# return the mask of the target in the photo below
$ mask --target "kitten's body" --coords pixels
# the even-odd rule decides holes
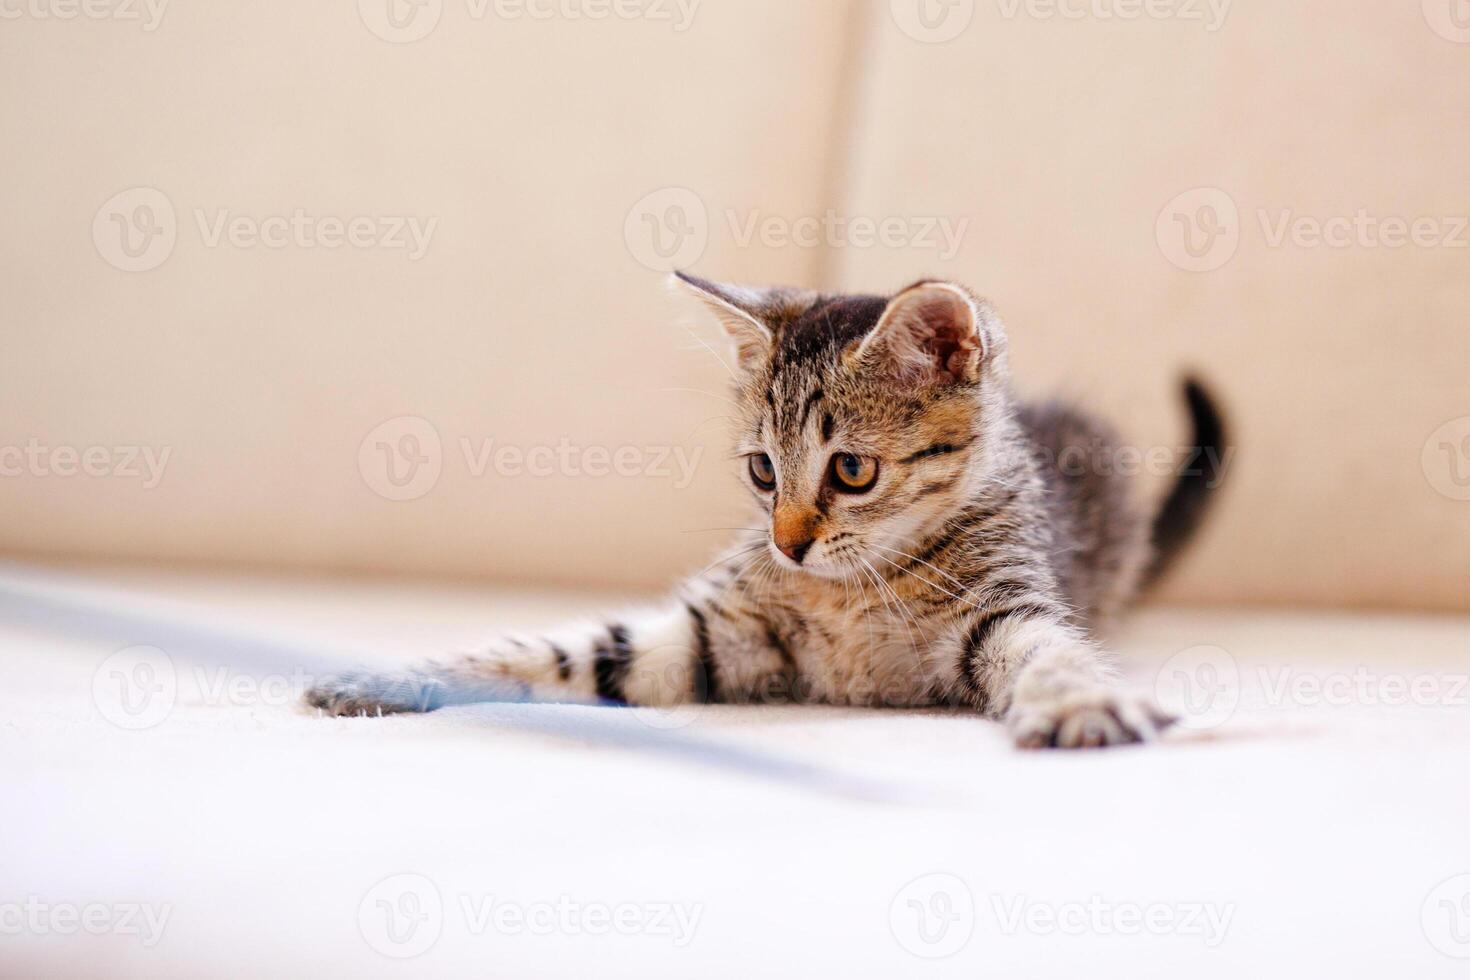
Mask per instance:
[[[1097,745],[1148,739],[1167,721],[1145,701],[1113,689],[1108,663],[1088,635],[1132,599],[1163,558],[1152,538],[1177,546],[1197,518],[1210,473],[1183,478],[1164,510],[1160,535],[1116,465],[1117,440],[1106,426],[1062,406],[1021,406],[1009,388],[1003,330],[989,308],[952,283],[922,283],[894,298],[825,296],[793,290],[749,291],[681,277],[716,310],[737,343],[741,452],[753,460],[748,478],[764,519],[724,556],[685,585],[668,606],[538,638],[504,638],[459,660],[396,677],[362,675],[326,680],[307,696],[310,703],[336,713],[417,710],[511,693],[540,699],[591,698],[645,705],[786,700],[877,706],[961,705],[1007,720],[1022,745]],[[1201,391],[1190,388],[1200,440],[1219,440],[1219,425]],[[873,475],[868,488],[854,489],[835,472],[839,462]]]

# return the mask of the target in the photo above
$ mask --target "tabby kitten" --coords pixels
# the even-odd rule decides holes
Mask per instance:
[[[1021,747],[1090,747],[1151,740],[1171,721],[1148,701],[1115,686],[1109,660],[1088,632],[1114,615],[1155,576],[1197,523],[1218,474],[1221,424],[1201,388],[1187,387],[1199,448],[1153,523],[1115,466],[1085,465],[1118,445],[1109,428],[1066,407],[1021,405],[1011,392],[1003,327],[988,304],[953,282],[923,281],[890,298],[726,286],[679,273],[674,280],[712,308],[735,344],[741,466],[762,524],[662,607],[535,637],[507,636],[458,659],[395,675],[346,675],[323,680],[307,694],[307,703],[335,715],[431,710],[444,705],[510,697],[669,706],[698,701],[735,703],[777,700],[877,706],[961,706],[1004,721]]]

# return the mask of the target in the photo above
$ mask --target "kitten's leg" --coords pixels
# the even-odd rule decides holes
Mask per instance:
[[[973,619],[963,644],[960,663],[961,681],[975,702],[994,717],[1005,719],[1018,745],[1028,748],[1050,747],[1080,748],[1150,741],[1174,721],[1144,697],[1118,688],[1107,656],[1080,631],[1067,624],[1059,612],[1044,602],[985,611]]]
[[[506,636],[453,660],[429,663],[405,672],[345,674],[321,679],[306,692],[305,703],[334,715],[381,714],[430,711],[444,706],[489,701],[539,701],[612,702],[643,706],[665,706],[734,699],[748,693],[761,680],[785,669],[782,653],[767,642],[768,629],[729,612],[707,588],[691,587],[687,596],[664,607],[611,618],[601,622],[553,630],[542,636]]]

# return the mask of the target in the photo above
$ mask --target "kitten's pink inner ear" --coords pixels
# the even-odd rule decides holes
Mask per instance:
[[[882,358],[904,379],[967,382],[976,380],[984,353],[976,307],[967,293],[959,287],[945,283],[925,283],[907,290],[892,300],[877,325],[863,341],[858,353],[861,358]]]

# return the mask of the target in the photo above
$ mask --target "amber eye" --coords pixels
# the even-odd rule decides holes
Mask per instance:
[[[749,469],[752,480],[760,488],[768,491],[774,489],[776,484],[776,474],[772,463],[768,455],[763,453],[749,456]]]
[[[870,490],[876,482],[878,474],[878,464],[876,459],[843,453],[832,457],[830,481],[834,488],[844,493],[864,493]]]

